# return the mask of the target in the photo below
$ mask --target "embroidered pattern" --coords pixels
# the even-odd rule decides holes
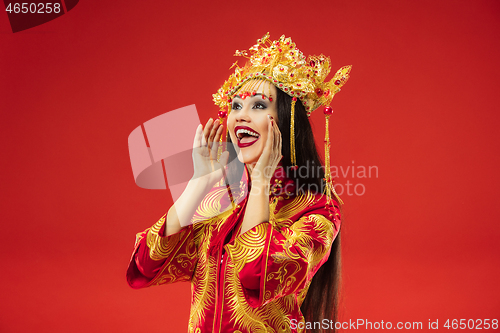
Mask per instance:
[[[205,198],[193,218],[196,223],[169,237],[161,237],[158,233],[165,221],[165,216],[144,232],[137,235],[137,243],[145,236],[149,249],[150,257],[155,260],[166,260],[160,272],[148,285],[166,284],[181,281],[191,281],[192,289],[191,310],[188,328],[188,332],[202,332],[213,327],[205,327],[214,320],[221,320],[232,327],[233,331],[242,333],[289,332],[292,318],[298,323],[304,322],[300,308],[315,272],[328,257],[332,243],[337,233],[337,226],[324,216],[330,213],[325,209],[324,200],[320,195],[307,194],[286,199],[282,197],[271,197],[270,206],[271,213],[269,223],[262,223],[235,238],[233,242],[225,246],[228,255],[222,280],[224,294],[216,298],[217,278],[221,265],[217,258],[208,254],[211,240],[216,236],[221,226],[233,212],[220,206],[225,194],[224,189],[216,189]],[[258,265],[253,267],[261,267],[259,290],[248,290],[243,287],[240,280],[241,274],[249,274],[245,270],[250,265]],[[219,307],[217,314],[217,318],[213,318],[214,312]],[[333,220],[338,223],[338,213]]]

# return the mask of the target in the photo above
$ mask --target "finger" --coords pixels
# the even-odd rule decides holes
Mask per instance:
[[[194,139],[193,144],[193,148],[198,148],[201,146],[202,128],[203,130],[202,124],[199,124],[196,130]]]
[[[281,160],[282,156],[282,144],[283,142],[281,133],[278,128],[279,149],[278,147],[278,163]]]
[[[282,151],[282,137],[281,133],[277,124],[275,124],[275,135],[277,144],[276,151],[277,156],[278,160],[280,159]]]
[[[220,157],[220,161],[219,161],[220,163],[223,168],[227,165],[229,156],[229,152],[228,151],[224,151],[221,155]]]
[[[281,136],[281,132],[278,125],[276,121],[274,121],[274,128],[277,133]]]
[[[270,115],[268,115],[268,130],[266,142],[262,154],[257,163],[259,166],[259,168],[264,168],[268,166],[269,165],[270,157],[272,153],[273,138],[273,134],[272,131],[273,131],[271,122]]]
[[[272,163],[274,163],[275,156],[278,152],[279,144],[279,133],[278,135],[279,130],[276,122],[271,116],[272,122],[272,136],[273,140],[272,149],[272,159],[273,159]]]
[[[212,126],[213,119],[211,117],[207,122],[204,129],[203,133],[203,137],[202,142],[203,146],[206,146],[208,141],[208,136],[211,130]]]
[[[272,147],[273,151],[273,154],[274,156],[278,147],[278,140],[277,133],[276,129],[277,125],[273,118],[271,116],[272,122],[272,129],[273,143]]]
[[[209,134],[208,141],[208,145],[210,149],[214,149],[215,148],[213,145],[215,136],[218,128],[220,124],[220,122],[218,121],[214,121],[212,128]]]
[[[273,128],[272,120],[270,115],[268,115],[268,135],[265,148],[269,149],[269,151],[272,151],[272,147],[274,139]]]
[[[269,164],[273,167],[275,167],[278,165],[281,155],[281,134],[279,130],[279,128],[275,120],[273,118],[273,133],[272,131],[273,139],[273,143],[271,156],[271,160]]]
[[[215,142],[219,142],[222,135],[223,130],[224,128],[223,124],[219,122],[220,124],[218,126],[217,130],[215,134],[214,140]]]

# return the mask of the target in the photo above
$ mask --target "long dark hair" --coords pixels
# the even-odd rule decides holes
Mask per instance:
[[[311,322],[313,327],[310,332],[316,333],[323,332],[336,332],[335,325],[329,325],[329,329],[322,330],[313,324],[327,318],[336,324],[338,312],[341,278],[341,236],[339,232],[332,246],[328,260],[322,265],[313,278],[306,296],[301,306],[301,310],[307,322]],[[313,167],[317,172],[307,172],[307,177],[299,176],[296,183],[312,190],[317,185],[320,190],[324,188],[324,169],[320,168],[322,163],[317,150],[311,126],[305,108],[298,99],[295,105],[295,115],[294,119],[297,167],[306,166],[308,170]],[[290,170],[291,165],[290,142],[290,126],[292,97],[277,88],[278,125],[282,135],[282,164],[285,170]],[[308,186],[314,184],[315,186]]]
[[[280,162],[290,178],[295,179],[298,188],[321,191],[324,187],[324,171],[320,157],[317,150],[311,126],[305,108],[299,100],[296,101],[294,122],[295,126],[296,158],[297,170],[304,166],[308,174],[299,176],[291,169],[290,136],[290,128],[292,97],[277,88],[277,104],[278,126],[282,135],[282,152],[283,158]],[[323,319],[337,323],[341,278],[341,236],[340,230],[332,246],[328,260],[322,265],[313,278],[306,296],[300,308],[306,322],[311,322],[313,327],[309,332],[314,333],[330,333],[338,331],[330,324],[328,329],[318,329],[314,323],[318,322],[322,323]],[[227,172],[232,174],[230,183],[238,185],[243,169],[239,168]],[[230,143],[228,147],[230,161],[237,159],[236,152]],[[231,142],[229,134],[226,141]],[[233,189],[238,192],[237,185]],[[313,168],[316,172],[309,172]]]

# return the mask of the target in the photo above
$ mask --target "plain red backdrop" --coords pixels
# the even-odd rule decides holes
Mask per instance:
[[[332,71],[352,63],[351,79],[333,101],[332,163],[339,166],[378,166],[378,178],[340,177],[338,183],[364,184],[364,195],[343,195],[344,306],[341,320],[423,321],[434,320],[500,318],[500,264],[499,159],[500,4],[497,0],[391,1],[240,2],[82,1],[69,13],[48,23],[13,35],[6,14],[0,13],[1,207],[0,332],[186,332],[191,288],[185,283],[132,291],[125,282],[125,272],[137,232],[151,226],[172,204],[168,191],[144,190],[134,185],[126,140],[132,129],[157,115],[190,104],[196,104],[203,122],[217,114],[210,97],[229,75],[235,49],[247,49],[268,30],[274,40],[281,35],[291,36],[305,55],[323,53],[332,57]],[[318,111],[311,118],[321,151],[324,128],[324,116]]]

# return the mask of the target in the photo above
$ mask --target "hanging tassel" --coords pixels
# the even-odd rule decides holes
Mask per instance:
[[[296,96],[292,98],[291,108],[291,112],[290,131],[290,146],[291,160],[292,168],[295,169],[297,168],[296,158],[295,143],[295,128],[294,124],[295,112],[295,105],[297,100]]]
[[[219,145],[217,155],[217,159],[220,160],[220,157],[223,151],[223,143],[227,138],[227,132],[228,130],[226,125],[224,132],[224,135],[220,137],[219,141]],[[227,111],[221,109],[218,113],[220,124],[222,125],[224,121],[227,117],[231,110],[231,104],[232,100],[230,99],[227,101],[229,102],[228,111],[226,112]]]
[[[223,172],[223,176],[220,182],[218,182],[217,186],[226,186],[233,209],[235,206],[234,200],[229,182],[227,178],[225,167],[223,167],[222,172]],[[220,137],[219,141],[219,145],[217,155],[217,160],[220,160],[221,155],[224,149],[223,146],[224,142],[227,138],[228,133],[228,129],[226,125],[224,132],[224,135]],[[221,127],[224,121],[227,117],[231,110],[231,105],[232,99],[228,99],[229,104],[227,113],[225,110],[220,110],[218,114]],[[227,150],[227,145],[226,149]]]
[[[325,183],[325,190],[327,198],[327,204],[331,204],[333,200],[331,195],[333,194],[339,203],[339,204],[343,205],[344,203],[337,194],[334,187],[333,180],[331,176],[330,163],[330,149],[329,126],[329,118],[333,111],[329,105],[324,108],[325,120],[325,179],[324,177]]]

